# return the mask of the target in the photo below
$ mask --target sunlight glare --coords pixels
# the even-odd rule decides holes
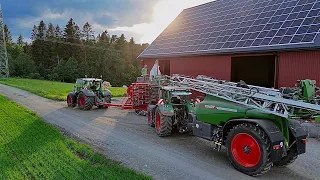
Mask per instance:
[[[153,11],[152,18],[152,22],[148,23],[146,23],[136,24],[131,27],[119,27],[112,29],[109,30],[112,31],[122,31],[133,32],[139,34],[141,38],[136,40],[138,41],[136,42],[143,43],[150,43],[169,25],[182,11],[184,9],[195,6],[212,1],[213,0],[162,0],[154,6]]]

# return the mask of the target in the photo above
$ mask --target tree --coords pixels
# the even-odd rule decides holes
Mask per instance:
[[[38,29],[36,25],[34,25],[32,31],[31,36],[31,40],[34,41],[38,38]]]
[[[112,44],[116,43],[118,37],[116,36],[118,35],[112,35],[110,42]]]
[[[54,39],[55,35],[56,31],[55,33],[55,28],[52,23],[49,23],[48,26],[48,28],[46,32],[46,38],[51,40]]]
[[[43,20],[41,20],[38,27],[37,28],[37,33],[38,31],[37,35],[37,39],[45,40],[46,36],[46,28],[47,30],[46,25]]]
[[[75,35],[76,37],[76,27],[75,27],[76,25],[74,21],[73,22],[73,18],[70,18],[70,19],[66,25],[65,29],[64,30],[64,35],[63,33],[64,39],[68,42],[75,42],[76,38]]]
[[[128,85],[135,81],[140,72],[141,66],[140,62],[135,59],[149,44],[136,44],[135,40],[131,37],[128,43],[124,34],[120,36],[114,35],[110,35],[106,29],[94,39],[94,32],[89,22],[87,22],[80,28],[71,17],[62,31],[59,25],[55,26],[51,23],[46,24],[44,21],[40,21],[38,25],[34,25],[32,29],[31,38],[32,42],[29,44],[23,41],[22,35],[20,35],[16,43],[12,43],[8,49],[9,57],[9,65],[12,70],[10,75],[15,76],[37,78],[42,77],[46,79],[63,81],[68,82],[73,82],[77,78],[85,75],[97,77],[102,75],[108,79],[113,85],[117,86]]]
[[[74,82],[78,75],[78,62],[73,58],[69,58],[67,62],[63,61],[55,68],[53,72],[58,75],[58,80],[65,82]]]
[[[77,59],[81,59],[82,56],[80,47],[76,45],[79,44],[81,44],[81,39],[80,41],[81,34],[80,30],[78,26],[73,20],[71,17],[70,19],[66,25],[63,35],[65,41],[73,44],[68,44],[63,46],[64,48],[63,59],[68,59],[71,57],[73,57]]]
[[[104,30],[99,38],[99,41],[104,42],[108,42],[109,44],[110,40],[110,36],[107,31],[106,29],[105,32]]]
[[[9,30],[7,25],[4,25],[4,36],[6,44],[11,45],[12,43],[12,36]]]
[[[117,37],[116,43],[114,44],[116,44],[115,48],[118,50],[121,48],[125,47],[124,46],[127,42],[123,33],[118,39]]]
[[[132,36],[129,42],[130,46],[134,46],[136,44],[133,37]]]
[[[87,21],[83,27],[83,30],[82,31],[83,37],[86,42],[93,41],[94,39],[94,31],[93,31],[91,26]]]
[[[48,44],[49,44],[46,40],[46,33],[47,29],[46,25],[42,19],[39,23],[39,24],[36,28],[35,26],[33,27],[32,36],[33,41],[32,42],[31,49],[32,57],[35,63],[38,67],[39,71],[42,76],[46,76],[47,74],[46,69],[50,68],[50,49],[48,49]]]
[[[25,45],[24,40],[24,39],[21,34],[20,34],[17,40],[17,44],[22,47],[23,46]]]
[[[9,61],[10,72],[11,76],[22,77],[27,77],[31,74],[29,73],[37,73],[35,64],[31,57],[28,55],[24,53],[22,53],[18,56],[14,58],[10,56]]]
[[[57,40],[60,40],[61,39],[63,35],[61,29],[59,25],[58,24],[55,28],[55,35],[54,35]]]

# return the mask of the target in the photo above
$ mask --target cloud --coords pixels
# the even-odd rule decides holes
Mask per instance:
[[[40,16],[36,17],[31,17],[17,18],[16,21],[20,27],[25,28],[29,28],[34,26],[32,25],[37,25],[41,20],[50,21],[63,20],[71,14],[66,10],[61,13],[55,12],[54,11],[50,9],[46,9]]]
[[[107,29],[110,29],[121,26],[131,26],[135,24],[143,23],[151,21],[152,6],[160,0],[119,0],[115,1],[107,0],[67,0],[69,1],[61,0],[27,0],[23,3],[19,0],[6,0],[1,3],[3,9],[5,20],[4,20],[13,35],[17,36],[21,33],[26,39],[29,38],[33,25],[38,25],[41,20],[44,20],[46,24],[50,23],[57,24],[63,29],[69,19],[73,18],[78,25],[82,27],[85,22],[89,22],[93,27],[94,31],[98,33]],[[126,35],[132,35],[129,31]]]
[[[24,3],[21,3],[21,0],[7,0],[2,2],[5,19],[5,23],[8,25],[13,35],[17,36],[21,33],[26,40],[29,38],[33,25],[38,25],[41,20],[44,20],[46,24],[50,23],[57,24],[63,29],[70,18],[73,18],[80,28],[84,25],[85,22],[89,22],[96,34],[100,33],[105,30],[108,30],[110,34],[117,34],[115,35],[125,34],[127,39],[133,36],[138,43],[152,42],[170,23],[183,9],[211,1],[212,0],[119,0],[115,1],[109,0],[66,0],[40,0],[28,0]]]
[[[136,37],[138,37],[137,42],[143,43],[146,42],[150,43],[169,25],[174,19],[176,17],[181,13],[183,9],[191,7],[213,1],[211,0],[196,0],[198,1],[192,0],[162,0],[156,4],[153,8],[152,21],[149,23],[145,23],[135,24],[131,26],[127,26],[117,27],[109,30],[112,32],[122,31],[125,32],[131,32],[132,34],[136,34]]]

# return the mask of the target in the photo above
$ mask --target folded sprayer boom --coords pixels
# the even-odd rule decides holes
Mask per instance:
[[[181,75],[176,74],[171,77],[171,81],[174,85],[186,87],[199,92],[217,97],[252,108],[258,109],[264,112],[287,118],[295,115],[291,113],[292,108],[297,108],[306,110],[311,111],[320,111],[320,106],[300,101],[291,100],[283,98],[281,93],[275,89],[236,83],[223,81],[203,76],[199,76],[196,78],[189,77]]]

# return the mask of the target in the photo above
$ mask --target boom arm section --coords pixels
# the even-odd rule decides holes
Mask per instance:
[[[309,103],[287,99],[283,98],[279,90],[261,87],[223,81],[203,76],[199,76],[195,78],[176,74],[171,77],[171,82],[175,85],[184,87],[206,94],[220,98],[249,107],[257,109],[264,112],[276,115],[282,117],[287,118],[291,116],[295,116],[292,109],[297,108],[315,112],[320,113],[320,105],[317,105]]]

